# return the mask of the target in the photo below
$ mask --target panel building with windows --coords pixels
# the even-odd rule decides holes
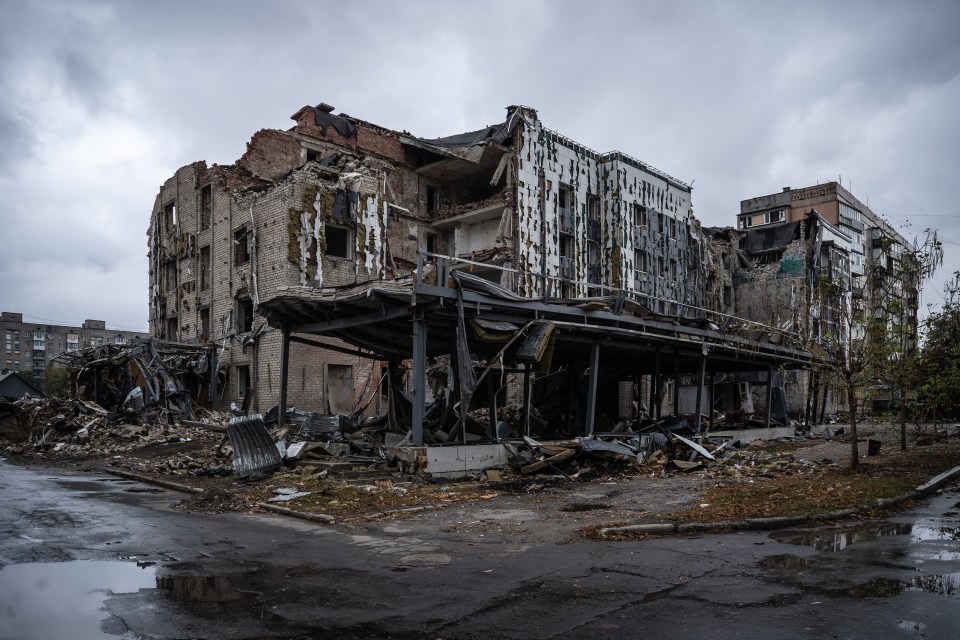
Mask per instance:
[[[737,225],[740,230],[755,229],[805,220],[813,213],[837,229],[842,236],[849,239],[848,257],[849,273],[847,277],[853,312],[858,317],[868,314],[889,319],[891,331],[896,332],[901,324],[916,328],[918,301],[916,295],[904,291],[902,280],[902,260],[904,253],[910,246],[909,242],[883,219],[838,182],[829,182],[799,189],[783,188],[781,192],[742,201]]]
[[[101,346],[105,344],[125,344],[131,339],[145,337],[145,333],[107,329],[105,320],[87,320],[78,326],[23,321],[23,313],[3,312],[0,316],[0,337],[3,341],[0,347],[0,373],[15,371],[22,374],[29,374],[28,378],[42,390],[48,364],[59,355],[87,347]]]

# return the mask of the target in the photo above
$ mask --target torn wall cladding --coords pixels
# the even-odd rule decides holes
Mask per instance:
[[[503,122],[471,132],[440,138],[420,138],[356,119],[323,104],[297,110],[289,131],[262,130],[253,135],[243,156],[234,165],[187,164],[161,186],[148,229],[151,335],[171,341],[216,345],[222,384],[218,401],[237,401],[249,385],[254,391],[254,406],[276,402],[281,343],[255,310],[284,287],[331,288],[410,278],[421,252],[463,258],[463,268],[498,283],[523,297],[584,297],[629,292],[660,314],[693,315],[699,306],[722,310],[732,305],[721,283],[730,280],[692,214],[690,186],[620,152],[599,154],[542,126],[534,109],[510,106]],[[292,397],[300,407],[329,410],[329,365],[351,368],[355,388],[372,397],[370,364],[336,341],[320,359],[301,345],[291,347]]]

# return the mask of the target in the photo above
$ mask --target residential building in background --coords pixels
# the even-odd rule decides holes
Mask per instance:
[[[913,246],[882,218],[836,181],[798,189],[784,188],[779,192],[742,201],[736,229],[742,235],[741,249],[756,267],[738,277],[737,312],[751,319],[799,332],[812,343],[849,338],[848,332],[863,332],[870,322],[894,340],[914,341],[916,335],[919,293],[904,279]],[[827,281],[836,286],[831,295],[824,295],[822,284]],[[845,404],[845,398],[830,398],[830,408]],[[814,395],[801,391],[793,396],[795,406],[799,397]],[[827,396],[827,390],[822,390],[821,400]]]
[[[891,333],[916,332],[918,301],[917,293],[903,290],[903,256],[913,246],[883,219],[838,182],[830,182],[799,189],[783,188],[781,192],[741,201],[737,227],[742,230],[757,230],[804,220],[813,213],[837,231],[836,251],[838,260],[840,254],[846,253],[849,263],[848,289],[851,295],[851,305],[854,316],[862,318],[866,314],[887,321]]]
[[[86,320],[79,326],[24,322],[22,313],[12,312],[3,312],[0,316],[0,336],[3,340],[0,350],[0,373],[17,372],[26,375],[42,391],[48,364],[59,355],[87,347],[109,344],[125,344],[129,339],[146,337],[146,333],[107,329],[104,320]]]

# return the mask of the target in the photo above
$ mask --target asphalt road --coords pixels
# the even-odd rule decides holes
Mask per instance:
[[[659,538],[627,542],[600,542],[579,538],[570,521],[521,500],[461,504],[401,520],[355,525],[318,525],[274,515],[199,515],[172,508],[183,495],[111,476],[33,470],[0,464],[0,639],[175,638],[231,639],[236,638],[683,638],[960,638],[960,493],[956,485],[930,498],[922,507],[881,522],[846,522],[815,529]],[[580,504],[603,487],[582,486]]]

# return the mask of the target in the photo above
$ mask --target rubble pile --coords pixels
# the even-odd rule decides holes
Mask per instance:
[[[109,458],[112,465],[145,472],[202,475],[225,475],[232,473],[230,449],[216,446],[223,436],[199,423],[172,422],[161,411],[149,423],[142,412],[109,412],[94,402],[53,398],[45,399],[25,397],[17,401],[2,403],[9,412],[0,421],[4,426],[0,431],[0,440],[6,440],[6,445],[2,450],[5,455],[23,455],[35,458],[75,458],[92,457]],[[164,446],[185,443],[191,445],[172,448]],[[144,461],[145,450],[153,460]],[[136,451],[139,455],[132,457],[126,455]]]
[[[388,478],[423,469],[423,464],[401,466],[389,451],[412,446],[409,436],[391,431],[386,418],[330,415],[288,407],[284,426],[280,427],[276,406],[264,415],[247,415],[235,406],[233,414],[193,409],[202,415],[199,421],[186,420],[178,412],[122,407],[110,412],[93,401],[27,398],[0,402],[0,437],[6,440],[5,454],[50,459],[102,458],[110,466],[140,473],[179,476],[238,476],[242,479],[258,479],[285,467],[321,479]],[[610,431],[593,436],[548,440],[525,437],[499,441],[510,454],[506,462],[468,473],[466,477],[496,479],[549,475],[575,482],[616,475],[664,475],[695,472],[720,479],[756,478],[814,473],[832,461],[809,461],[759,442],[749,444],[697,434],[687,419],[672,419],[660,421],[620,422]],[[515,407],[502,407],[497,415],[506,425],[519,417]]]

